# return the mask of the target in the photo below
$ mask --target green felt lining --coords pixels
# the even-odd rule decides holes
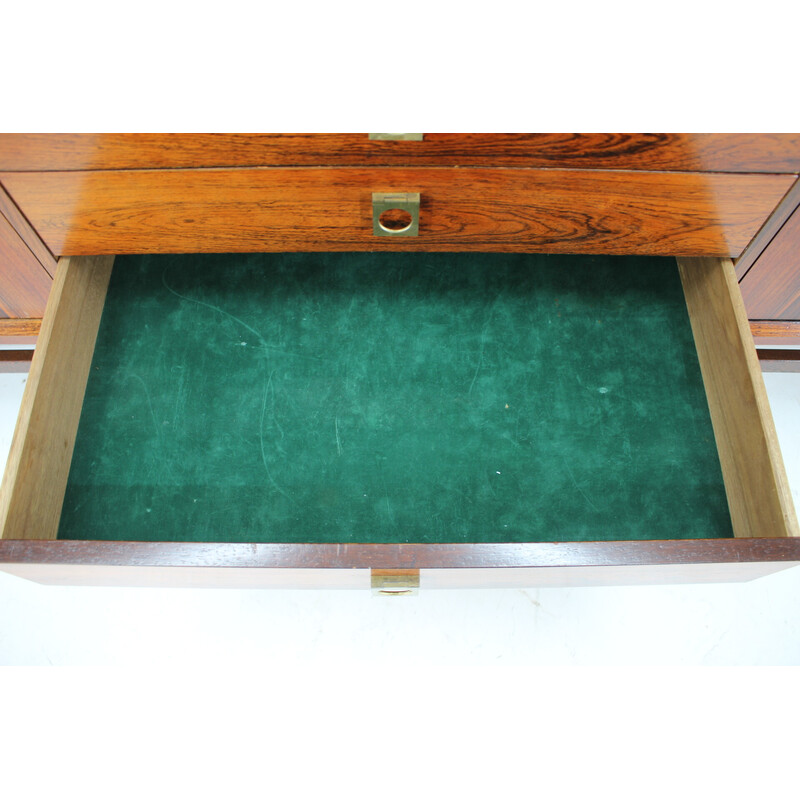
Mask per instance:
[[[676,263],[666,258],[497,254],[317,253],[125,256],[116,259],[90,374],[62,513],[60,539],[265,542],[515,542],[730,537],[732,532],[713,433]]]

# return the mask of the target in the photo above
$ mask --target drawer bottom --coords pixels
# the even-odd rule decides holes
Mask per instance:
[[[58,532],[60,539],[173,542],[404,543],[502,543],[732,538],[733,534],[709,410],[678,270],[674,259],[643,257],[398,253],[294,253],[117,257],[113,270],[91,365]]]

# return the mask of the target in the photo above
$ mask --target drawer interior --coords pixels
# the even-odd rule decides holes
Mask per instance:
[[[271,254],[121,256],[116,259],[103,309],[57,530],[59,538],[149,541],[442,543],[583,541],[730,537],[734,535],[708,404],[678,267],[670,258],[477,253],[275,253]]]

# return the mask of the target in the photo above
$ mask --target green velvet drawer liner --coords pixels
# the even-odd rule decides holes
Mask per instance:
[[[267,254],[124,256],[115,263],[91,368],[58,535],[65,539],[227,542],[522,542],[730,537],[732,530],[705,394],[676,263],[666,258],[511,254],[297,253]]]

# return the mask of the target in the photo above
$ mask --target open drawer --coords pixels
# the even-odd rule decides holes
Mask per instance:
[[[422,587],[685,582],[751,579],[800,562],[800,537],[767,400],[731,261],[721,259],[616,258],[497,254],[294,253],[289,255],[120,257],[112,272],[113,256],[62,258],[45,315],[0,495],[0,569],[45,582],[258,586],[370,586],[392,594]]]

